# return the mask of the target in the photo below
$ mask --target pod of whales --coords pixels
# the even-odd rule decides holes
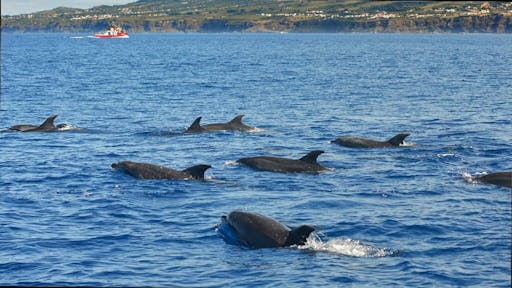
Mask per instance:
[[[308,237],[315,230],[312,226],[306,225],[302,225],[292,230],[288,227],[269,217],[257,213],[235,210],[230,213],[226,216],[221,216],[221,221],[228,224],[234,231],[240,242],[244,245],[251,248],[270,248],[285,247],[295,245],[304,245]]]
[[[111,164],[111,167],[120,169],[133,177],[141,179],[178,179],[187,180],[191,179],[200,180],[204,180],[204,172],[212,166],[208,165],[199,165],[193,166],[184,170],[176,170],[168,168],[163,166],[145,163],[141,163],[128,161],[119,161],[121,162]]]
[[[184,133],[199,133],[206,132],[229,131],[249,131],[254,129],[254,127],[249,126],[242,123],[243,114],[238,115],[230,121],[226,123],[214,123],[210,124],[202,125],[200,123],[202,117],[198,117],[192,124]]]
[[[267,156],[262,156],[243,158],[236,161],[238,162],[259,170],[275,172],[292,173],[316,173],[329,170],[327,168],[317,163],[317,157],[325,151],[316,150],[311,152],[299,159],[290,159],[277,157]]]
[[[507,171],[505,172],[497,172],[488,174],[478,177],[475,178],[476,181],[479,182],[492,184],[500,186],[512,188],[512,171]]]
[[[398,134],[386,141],[379,141],[368,139],[356,137],[340,137],[330,142],[340,145],[351,148],[379,148],[394,147],[398,147],[404,143],[404,139],[410,135],[409,133],[402,133]]]

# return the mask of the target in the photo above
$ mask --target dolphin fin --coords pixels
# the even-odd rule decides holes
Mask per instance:
[[[183,170],[183,172],[190,174],[193,178],[198,179],[204,179],[204,174],[207,169],[211,168],[211,166],[209,165],[196,165]]]
[[[307,225],[302,225],[300,226],[295,228],[290,231],[288,236],[286,240],[285,246],[298,245],[303,245],[306,243],[307,239],[311,233],[315,231],[314,227]]]
[[[229,123],[232,124],[242,124],[242,118],[246,115],[242,114],[239,114],[241,115],[238,115],[232,119]]]
[[[194,120],[194,121],[186,131],[188,132],[193,131],[202,131],[203,129],[200,124],[201,118],[203,117],[199,117]]]
[[[387,141],[388,142],[394,146],[398,146],[403,143],[404,139],[410,135],[410,133],[400,133],[402,134],[398,134]]]
[[[52,115],[46,119],[38,128],[39,129],[50,129],[55,128],[54,122],[55,118],[59,115]]]
[[[308,153],[308,154],[299,159],[305,162],[312,164],[318,164],[317,161],[317,157],[323,153],[325,152],[321,150],[315,150]]]

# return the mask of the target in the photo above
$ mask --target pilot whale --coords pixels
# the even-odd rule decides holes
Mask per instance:
[[[257,213],[235,210],[228,214],[221,217],[221,225],[226,224],[233,230],[241,244],[251,248],[270,248],[285,247],[295,245],[304,245],[311,233],[315,230],[312,226],[306,225],[302,225],[294,229],[292,229],[269,217]]]
[[[410,135],[409,133],[402,133],[398,134],[386,141],[379,141],[368,139],[356,137],[340,137],[330,142],[335,143],[339,145],[351,148],[379,148],[394,147],[398,147],[404,143],[404,139]]]
[[[63,125],[67,125],[65,124],[59,124],[59,126],[54,126],[54,122],[55,118],[59,115],[52,115],[46,119],[41,125],[37,126],[38,125],[22,124],[13,126],[8,129],[18,131],[25,132],[44,132],[57,131]]]
[[[267,171],[277,172],[292,173],[316,173],[329,170],[327,168],[317,163],[317,157],[325,151],[316,150],[311,152],[299,159],[290,159],[277,157],[267,156],[262,156],[243,158],[236,161],[239,163],[241,163],[256,169]]]
[[[242,123],[243,114],[240,115],[238,115],[230,121],[226,123],[214,123],[210,124],[202,125],[200,123],[202,117],[196,118],[192,125],[184,133],[198,133],[205,132],[228,131],[250,131],[256,128],[249,126]]]
[[[512,188],[512,171],[507,171],[505,172],[497,172],[488,174],[478,177],[475,178],[476,181],[479,182],[492,184],[500,186]]]
[[[192,179],[199,180],[204,180],[204,174],[207,169],[212,167],[209,165],[199,165],[193,166],[184,170],[176,170],[168,168],[163,166],[145,163],[141,163],[128,161],[119,161],[121,162],[111,164],[111,167],[120,169],[133,177],[141,179],[177,179],[188,180]]]

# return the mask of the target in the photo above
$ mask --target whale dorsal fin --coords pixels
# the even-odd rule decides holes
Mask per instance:
[[[317,157],[323,153],[325,152],[321,150],[315,150],[310,152],[309,153],[301,158],[299,159],[301,160],[308,163],[313,164],[318,164],[317,161]]]
[[[242,124],[242,118],[246,115],[242,114],[239,114],[241,115],[238,115],[232,119],[229,123],[232,124]]]
[[[54,122],[55,118],[59,115],[52,115],[46,119],[37,129],[50,129],[55,128]]]
[[[410,133],[400,133],[402,134],[398,134],[387,141],[388,142],[394,146],[398,146],[403,143],[404,139],[410,135]]]
[[[311,233],[315,231],[314,227],[307,225],[302,225],[290,231],[286,240],[285,246],[296,245],[303,245],[306,243],[307,239]]]
[[[200,124],[201,118],[203,117],[199,117],[194,120],[194,121],[187,130],[187,132],[200,131],[204,130],[203,129]]]
[[[183,170],[183,172],[190,174],[193,178],[198,179],[204,179],[204,174],[207,169],[211,168],[211,166],[210,165],[206,165],[200,164],[202,165],[196,165]]]

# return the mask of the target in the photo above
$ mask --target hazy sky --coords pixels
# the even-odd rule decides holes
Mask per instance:
[[[78,8],[89,8],[100,5],[117,5],[130,3],[138,1],[136,0],[1,0],[1,15],[13,15],[29,13],[52,9],[61,6],[65,7]]]

